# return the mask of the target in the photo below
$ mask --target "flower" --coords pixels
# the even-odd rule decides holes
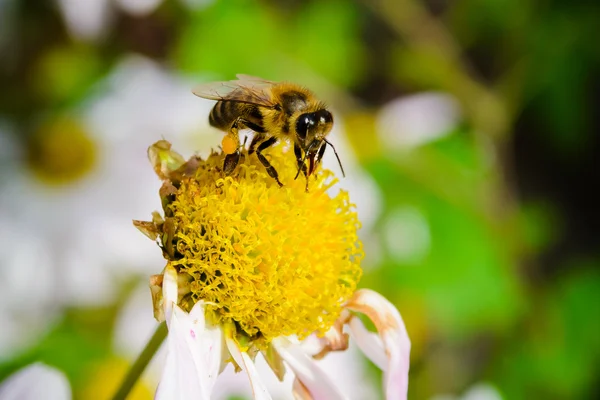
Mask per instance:
[[[247,373],[255,399],[270,399],[253,361],[261,353],[275,374],[282,380],[287,366],[295,374],[294,393],[299,398],[329,399],[344,398],[335,384],[320,368],[315,360],[333,351],[342,351],[348,348],[349,332],[366,355],[384,371],[384,390],[387,399],[407,398],[410,341],[400,315],[393,305],[372,290],[356,288],[361,275],[362,246],[356,234],[360,224],[346,191],[331,196],[329,189],[337,183],[332,171],[322,170],[310,179],[308,192],[302,179],[294,179],[297,169],[295,160],[281,144],[270,150],[269,157],[284,185],[281,189],[255,156],[244,153],[242,160],[231,176],[224,176],[221,170],[225,154],[214,152],[205,160],[195,155],[187,162],[163,139],[149,148],[149,157],[157,174],[163,181],[160,193],[164,216],[155,211],[152,222],[133,221],[137,228],[153,240],[157,240],[168,263],[162,273],[151,278],[155,317],[168,324],[167,359],[155,398],[210,398],[218,375],[228,363]],[[354,312],[363,313],[373,321],[378,333],[369,332]],[[318,348],[310,352],[300,342],[315,333]]]
[[[157,328],[156,321],[148,311],[148,284],[140,282],[128,298],[116,317],[115,326],[111,340],[113,353],[129,360],[130,366],[142,352],[147,342],[154,334]],[[354,341],[350,341],[347,351],[331,353],[316,362],[324,372],[337,383],[341,392],[351,399],[371,399],[378,390],[376,381],[362,353]],[[233,398],[251,398],[252,394],[246,374],[236,373],[233,365],[229,364],[219,375],[218,381],[211,395],[211,400],[225,400]],[[284,400],[294,400],[292,392],[293,374],[287,374],[282,382],[275,376],[264,358],[260,356],[255,359],[256,369],[272,398]],[[166,359],[167,345],[159,348],[139,379],[144,383],[144,387],[157,387]],[[312,335],[301,344],[311,355],[321,352],[318,337]],[[122,370],[112,370],[112,374],[121,376]]]
[[[71,391],[69,383],[65,375],[61,372],[44,364],[38,362],[30,365],[18,371],[6,379],[0,386],[0,398],[3,400],[35,400],[39,399],[58,400],[67,400],[71,399]]]
[[[162,0],[88,0],[84,4],[77,0],[56,0],[59,10],[63,16],[66,26],[73,37],[80,40],[94,42],[105,37],[109,28],[113,25],[117,12],[117,8],[132,16],[141,17],[151,14],[162,2]],[[208,6],[213,0],[182,0],[182,3],[191,9],[197,9]]]
[[[502,400],[502,396],[496,387],[489,383],[485,382],[477,382],[469,387],[463,394],[459,396],[447,395],[436,395],[430,398],[430,400]]]
[[[384,106],[378,114],[377,123],[377,131],[384,143],[388,144],[387,150],[409,150],[439,139],[449,134],[457,127],[461,117],[461,111],[458,101],[449,94],[441,92],[425,92],[402,97],[392,101]]]
[[[118,297],[123,283],[151,273],[151,266],[162,261],[152,244],[136,232],[128,221],[132,215],[161,206],[155,193],[160,184],[148,166],[144,149],[150,136],[154,141],[163,137],[182,145],[207,146],[218,143],[223,134],[209,128],[207,115],[213,103],[189,96],[190,81],[142,56],[126,54],[78,107],[38,117],[29,141],[18,142],[16,138],[23,135],[18,125],[0,117],[0,222],[0,278],[4,284],[0,297],[0,319],[5,322],[0,330],[0,361],[10,359],[44,336],[63,316],[65,307],[97,307],[113,303]]]

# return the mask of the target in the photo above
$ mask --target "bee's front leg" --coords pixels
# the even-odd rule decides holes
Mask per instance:
[[[299,174],[301,170],[304,175],[306,180],[306,185],[305,189],[307,193],[308,191],[308,181],[307,168],[305,162],[305,160],[303,156],[301,147],[297,144],[295,142],[294,147],[294,155],[295,153],[298,168],[298,172],[296,175],[296,179]]]
[[[261,152],[276,143],[277,139],[275,137],[271,137],[259,145],[256,151],[257,156],[261,162],[265,167],[268,173],[271,177],[275,179],[279,186],[282,187],[283,185],[278,178],[278,174],[276,170],[270,163],[266,157]]]

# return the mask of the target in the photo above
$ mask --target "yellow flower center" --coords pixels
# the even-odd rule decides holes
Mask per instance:
[[[363,257],[362,245],[357,237],[358,219],[347,193],[341,189],[333,198],[327,191],[337,182],[330,171],[321,171],[310,177],[309,192],[305,192],[305,179],[302,175],[294,181],[297,170],[294,156],[278,147],[271,150],[270,159],[284,185],[281,189],[254,154],[244,156],[231,176],[225,177],[221,171],[225,155],[213,153],[206,161],[200,161],[194,174],[179,180],[175,193],[168,196],[165,225],[173,226],[172,240],[163,234],[163,248],[173,248],[170,262],[183,274],[187,274],[193,303],[200,301],[208,302],[207,313],[214,323],[233,323],[252,340],[269,341],[276,336],[297,334],[301,339],[313,332],[323,333],[329,329],[339,315],[342,305],[354,292],[361,275],[360,262]]]
[[[60,118],[45,124],[33,135],[28,148],[28,156],[29,164],[37,177],[45,183],[54,184],[61,184],[70,183],[79,179],[90,171],[94,167],[96,160],[96,146],[77,121],[65,118]]]

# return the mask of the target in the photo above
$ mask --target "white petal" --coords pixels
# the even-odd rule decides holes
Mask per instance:
[[[123,10],[134,16],[144,16],[149,14],[155,10],[159,4],[160,4],[161,0],[116,0]]]
[[[63,373],[53,368],[40,363],[35,363],[18,371],[14,374],[8,377],[0,386],[0,399],[5,400],[36,400],[40,399],[55,400],[71,400],[71,390],[67,379]]]
[[[403,321],[398,311],[391,303],[378,293],[367,289],[362,289],[357,291],[347,304],[346,308],[366,314],[375,324],[382,342],[387,360],[384,370],[384,388],[386,399],[407,399],[408,377],[410,357],[410,340]]]
[[[108,0],[89,0],[84,3],[79,0],[57,0],[61,11],[71,34],[79,39],[90,40],[95,41],[104,35],[111,18],[111,8]]]
[[[457,100],[451,95],[440,92],[424,92],[397,99],[384,106],[379,113],[377,121],[377,130],[389,150],[413,148],[427,143],[449,134],[458,123],[461,117],[461,111]]]
[[[201,361],[205,364],[207,368],[205,376],[207,390],[210,394],[213,389],[221,367],[223,347],[223,334],[220,327],[207,324],[205,320],[205,308],[203,302],[197,302],[194,306],[189,315],[194,326],[195,335],[194,344],[199,347],[199,354]]]
[[[386,369],[387,360],[383,343],[378,335],[367,330],[363,323],[358,317],[353,317],[349,323],[352,339],[356,341],[356,343],[365,355],[376,365],[382,370]]]
[[[313,397],[314,400],[327,400],[344,399],[346,398],[338,389],[325,373],[320,369],[316,363],[302,348],[299,344],[295,344],[284,338],[278,338],[273,341],[273,345],[291,369],[292,369],[296,376]]]
[[[204,307],[203,303],[197,303],[190,314],[186,313],[177,306],[173,308],[167,341],[168,352],[162,377],[156,393],[155,399],[169,399],[180,400],[188,399],[209,400],[219,371],[222,347],[222,336],[220,328],[207,326],[204,317]]]
[[[313,400],[312,396],[306,387],[307,386],[304,386],[300,380],[296,378],[294,381],[292,390],[294,398],[294,399],[299,400]]]
[[[257,400],[270,400],[271,396],[260,378],[257,370],[253,362],[247,353],[240,350],[234,339],[230,337],[226,337],[225,339],[229,351],[236,363],[248,374],[253,394],[253,398]]]
[[[489,383],[481,382],[471,386],[467,392],[462,396],[462,400],[502,400],[502,397],[498,390]]]
[[[173,266],[167,265],[164,272],[163,281],[163,301],[164,313],[167,324],[170,324],[173,307],[177,305],[178,286],[177,281],[177,272]]]

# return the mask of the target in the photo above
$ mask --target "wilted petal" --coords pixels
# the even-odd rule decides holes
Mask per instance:
[[[184,164],[185,164],[185,159],[178,153],[171,150],[171,144],[165,140],[160,140],[148,148],[148,157],[156,173],[160,179],[165,180],[170,178],[172,172],[176,170]]]
[[[160,232],[158,228],[154,222],[142,221],[137,220],[133,220],[133,225],[141,232],[150,239],[154,241],[158,238]]]
[[[295,344],[284,338],[278,338],[273,341],[273,345],[288,365],[293,371],[299,381],[310,393],[313,399],[318,400],[326,400],[345,399],[345,397],[338,389],[325,373],[320,369],[316,363],[302,348],[299,344]],[[302,391],[297,392],[302,393]]]
[[[163,295],[162,291],[164,275],[162,274],[157,274],[150,277],[150,289],[152,298],[153,310],[154,318],[159,322],[165,321]]]
[[[348,309],[366,314],[374,323],[379,333],[387,361],[384,369],[384,382],[386,399],[406,399],[408,387],[408,378],[410,355],[410,341],[403,321],[398,311],[391,303],[378,293],[367,289],[361,289],[356,292],[346,305]],[[381,356],[375,356],[376,360]]]
[[[340,351],[344,351],[348,349],[349,343],[348,334],[344,332],[344,326],[353,316],[348,310],[343,309],[339,317],[331,328],[321,337],[315,333],[309,336],[301,342],[301,346],[304,352],[316,359],[321,359],[330,352]]]
[[[40,399],[55,400],[67,400],[71,399],[71,390],[67,379],[62,372],[41,363],[35,363],[18,371],[6,379],[0,386],[0,399],[5,400],[36,400]]]
[[[177,306],[173,306],[167,341],[168,350],[167,357],[163,373],[155,398],[160,400],[167,399],[181,400],[188,399],[209,400],[220,368],[222,345],[222,334],[220,328],[206,325],[204,314],[204,304],[200,302],[195,305],[189,315]],[[165,272],[165,283],[167,281]]]
[[[236,363],[248,374],[253,394],[253,398],[257,400],[271,400],[271,396],[260,378],[257,370],[252,360],[247,352],[241,351],[234,339],[226,336],[225,340],[229,351]]]
[[[177,272],[172,265],[168,264],[164,271],[162,287],[163,295],[163,299],[164,315],[168,325],[169,325],[171,320],[171,316],[173,309],[177,304],[178,290],[178,283]]]

